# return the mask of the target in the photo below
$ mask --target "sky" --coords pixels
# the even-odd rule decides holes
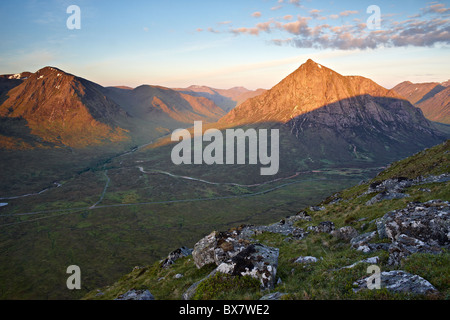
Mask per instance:
[[[249,89],[270,89],[310,58],[344,75],[360,75],[371,79],[388,89],[403,81],[422,82],[442,82],[450,79],[450,1],[380,0],[317,1],[311,0],[136,0],[129,1],[119,0],[6,0],[0,2],[0,74],[18,73],[24,71],[34,72],[46,66],[52,66],[106,86],[124,85],[134,87],[145,84],[177,88],[199,85],[225,89],[241,85]],[[74,12],[66,9],[75,4],[80,10],[80,29],[68,28],[67,22],[73,22]],[[379,10],[379,21],[375,11],[367,9],[374,4]]]

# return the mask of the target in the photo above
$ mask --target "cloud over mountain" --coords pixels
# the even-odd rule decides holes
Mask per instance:
[[[321,16],[321,10],[315,9],[309,11],[309,16],[298,15],[296,21],[291,21],[292,15],[276,18],[271,18],[264,22],[260,22],[250,27],[234,27],[220,32],[230,33],[237,35],[248,35],[259,36],[263,33],[276,33],[279,37],[267,41],[276,45],[288,45],[300,48],[329,49],[349,50],[360,49],[374,49],[382,47],[405,47],[409,46],[424,47],[429,47],[439,44],[450,45],[450,11],[445,4],[433,4],[421,9],[419,13],[404,20],[392,20],[392,14],[386,13],[382,19],[380,30],[370,30],[365,22],[357,18],[353,19],[351,23],[345,19],[337,26],[336,21],[359,14],[357,10],[347,10],[326,16]],[[322,22],[326,20],[334,20],[334,24]]]

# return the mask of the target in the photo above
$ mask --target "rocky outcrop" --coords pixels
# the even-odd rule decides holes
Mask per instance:
[[[428,281],[417,275],[413,275],[401,270],[394,270],[396,271],[383,272],[380,274],[381,282],[381,288],[384,288],[392,292],[397,293],[417,294],[422,295],[437,293],[436,288],[428,282]],[[367,290],[367,286],[370,275],[353,283],[352,284],[357,287],[352,290],[356,293],[362,290]]]
[[[376,220],[377,231],[371,232],[356,236],[350,240],[350,244],[355,249],[367,253],[379,250],[385,250],[389,252],[388,265],[399,265],[401,260],[415,253],[440,253],[444,249],[450,249],[450,206],[448,201],[435,200],[431,200],[425,203],[419,203],[413,202],[408,204],[406,208],[389,212],[381,218]],[[387,239],[390,243],[384,242],[374,243],[373,240],[378,236],[379,240]]]
[[[405,209],[397,210],[388,213],[382,218],[377,221],[377,225],[378,233],[380,238],[388,238],[392,243],[389,249],[390,256],[389,263],[394,265],[398,265],[402,259],[414,253],[440,253],[441,249],[450,247],[450,207],[448,201],[432,200],[425,203],[410,203]]]
[[[402,177],[375,182],[371,184],[366,192],[361,195],[362,196],[369,194],[378,193],[366,203],[367,206],[372,205],[378,202],[385,200],[401,199],[402,198],[409,197],[409,195],[404,193],[405,189],[414,186],[429,183],[438,183],[443,182],[450,181],[450,174],[444,174],[436,176],[433,175],[426,177],[421,176],[414,179],[409,179]]]
[[[217,265],[235,256],[247,247],[251,243],[242,236],[241,235],[242,228],[231,231],[223,232],[214,232],[205,237],[195,244],[194,249],[192,253],[194,261],[197,267],[200,268],[208,264],[214,263]],[[249,229],[244,231],[249,232]]]
[[[263,289],[272,289],[275,284],[276,275],[278,264],[279,249],[265,246],[260,244],[252,244],[235,256],[227,261],[223,262],[218,266],[217,271],[220,272],[236,276],[250,276],[259,280]]]
[[[449,217],[450,207],[448,201],[432,200],[425,203],[411,203],[404,209],[392,211],[379,219],[371,221],[376,223],[377,230],[361,234],[353,227],[347,226],[336,229],[334,223],[329,221],[324,221],[314,226],[309,226],[306,231],[293,225],[298,221],[311,221],[311,217],[304,212],[267,226],[245,226],[226,232],[214,232],[199,241],[195,246],[193,254],[195,263],[199,268],[210,263],[215,263],[218,267],[202,281],[219,272],[236,276],[249,275],[260,280],[262,288],[274,288],[278,261],[278,249],[252,243],[251,236],[266,232],[270,232],[280,234],[300,240],[306,237],[311,233],[328,233],[341,240],[349,242],[350,246],[359,251],[366,253],[382,250],[389,251],[388,265],[399,265],[401,260],[414,253],[438,253],[444,248],[450,248],[450,222]],[[399,270],[381,273],[382,287],[394,292],[407,292],[415,294],[427,294],[437,292],[435,288],[424,279]],[[369,192],[402,192],[403,188],[425,181],[440,181],[448,178],[444,175],[415,181],[404,179],[393,179],[381,183],[373,184],[369,187]],[[361,263],[374,264],[380,264],[380,259],[377,255],[334,270],[349,269]],[[292,262],[304,265],[318,263],[319,259],[311,256],[300,256]],[[366,277],[355,282],[355,293],[367,287]],[[193,296],[200,281],[191,286],[184,296],[185,300]],[[267,299],[279,299],[277,295],[267,297]]]
[[[161,261],[161,267],[163,268],[167,268],[174,263],[175,263],[175,261],[181,258],[191,255],[193,250],[185,247],[182,247],[178,249],[171,252],[165,260]]]
[[[222,262],[207,276],[189,287],[183,295],[183,300],[190,300],[195,294],[199,285],[204,281],[212,277],[219,272],[235,276],[250,276],[260,281],[261,289],[270,289],[274,288],[278,263],[279,249],[269,247],[259,244],[251,244],[231,258]]]

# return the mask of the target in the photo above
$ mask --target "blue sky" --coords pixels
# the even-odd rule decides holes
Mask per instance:
[[[126,85],[134,87],[143,84],[160,85],[170,87],[185,87],[193,84],[224,88],[243,86],[251,89],[272,87],[310,58],[345,75],[363,75],[388,88],[405,80],[416,82],[444,81],[450,79],[450,6],[448,1],[395,1],[373,0],[368,1],[246,0],[209,1],[201,0],[131,1],[81,0],[20,0],[22,1],[0,1],[0,74],[34,71],[46,66],[53,66],[104,85]],[[65,24],[70,15],[65,12],[71,4],[81,8],[81,30],[69,30]],[[369,5],[377,5],[381,11],[381,30],[368,30],[366,23],[371,14],[366,13]]]

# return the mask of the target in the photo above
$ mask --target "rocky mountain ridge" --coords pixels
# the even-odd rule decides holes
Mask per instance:
[[[193,85],[186,88],[181,88],[173,89],[180,92],[187,93],[192,95],[201,96],[209,99],[213,101],[226,112],[228,112],[241,104],[248,99],[258,96],[266,91],[265,89],[249,90],[243,87],[235,87],[228,89],[221,89],[213,88],[206,86]]]
[[[29,76],[21,83],[7,93],[7,99],[0,105],[0,116],[6,118],[24,119],[31,130],[31,134],[56,145],[74,147],[83,147],[89,145],[98,145],[105,141],[116,142],[129,139],[126,130],[120,127],[119,122],[127,119],[127,115],[115,102],[101,94],[99,86],[84,79],[79,78],[52,67],[46,67]]]
[[[146,139],[161,136],[171,130],[187,126],[195,121],[214,122],[226,113],[210,99],[200,96],[157,86],[141,86],[137,88],[110,87],[106,88],[87,80],[65,72],[55,67],[45,67],[34,73],[25,72],[20,74],[0,76],[0,118],[8,123],[8,130],[2,130],[0,137],[0,147],[7,150],[49,147],[62,147],[81,148],[104,144]]]
[[[432,121],[448,124],[450,124],[450,90],[449,81],[440,83],[436,82],[426,83],[413,83],[409,81],[406,81],[399,84],[392,89],[407,99],[413,104],[422,110],[426,118]]]

